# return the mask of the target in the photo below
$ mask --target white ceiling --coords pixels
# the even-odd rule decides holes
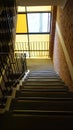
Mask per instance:
[[[53,5],[51,6],[56,5],[57,7],[57,5],[62,7],[65,6],[65,5],[67,1],[68,0],[16,0],[17,6],[38,6],[49,5]]]

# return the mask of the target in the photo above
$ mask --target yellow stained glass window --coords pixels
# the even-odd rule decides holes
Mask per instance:
[[[16,33],[27,33],[27,27],[26,18],[26,14],[18,14],[17,20],[17,24]]]

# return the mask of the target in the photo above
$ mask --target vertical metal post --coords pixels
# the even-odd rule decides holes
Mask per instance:
[[[27,7],[25,7],[26,15],[26,20],[27,26],[27,30],[28,34],[27,32],[28,42],[28,47],[29,55],[29,59],[31,57],[30,54],[30,46],[29,37],[29,33],[28,22],[27,11]]]

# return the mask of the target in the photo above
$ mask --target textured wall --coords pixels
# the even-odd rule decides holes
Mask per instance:
[[[73,4],[72,0],[69,0],[66,5],[65,9],[62,10],[61,8],[58,8],[57,16],[57,20],[62,33],[62,35],[64,39],[65,44],[70,56],[72,62],[73,64]]]
[[[71,90],[72,88],[72,82],[71,78],[68,67],[66,61],[62,47],[58,36],[57,31],[56,33],[55,36],[56,34],[55,39],[55,41],[54,50],[55,48],[54,53],[54,65],[55,69],[60,75],[63,81],[68,85]]]
[[[57,22],[63,38],[64,42],[65,45],[71,61],[73,67],[73,4],[72,0],[69,0],[66,5],[64,9],[63,9],[59,7],[58,6],[57,13]],[[72,91],[73,88],[73,82],[71,78],[69,70],[65,57],[64,52],[62,48],[60,39],[59,39],[57,31],[55,33],[55,37],[54,52],[54,66],[56,70],[60,75],[61,77],[69,87]]]

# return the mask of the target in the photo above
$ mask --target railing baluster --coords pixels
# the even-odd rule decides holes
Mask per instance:
[[[0,69],[0,76],[2,76],[3,81],[5,85],[8,83],[9,83],[8,87],[9,87],[13,86],[16,81],[16,78],[17,80],[20,76],[21,78],[21,74],[22,76],[25,72],[26,71],[27,71],[26,59],[26,55],[24,54],[23,58],[21,54],[21,57],[17,59],[18,58],[15,58],[13,53],[8,54],[10,53],[0,53],[0,66],[1,64]],[[2,72],[3,70],[5,74],[2,74]],[[7,57],[7,59],[5,58],[3,57]],[[20,60],[22,61],[19,61]]]
[[[48,57],[49,53],[49,41],[33,41],[29,43],[30,45],[30,50],[29,49],[28,51],[28,46],[27,42],[21,42],[23,43],[19,42],[19,45],[16,41],[17,47],[15,45],[15,51],[16,55],[18,53],[27,53],[26,59],[28,56],[29,51],[30,51],[30,57]]]

